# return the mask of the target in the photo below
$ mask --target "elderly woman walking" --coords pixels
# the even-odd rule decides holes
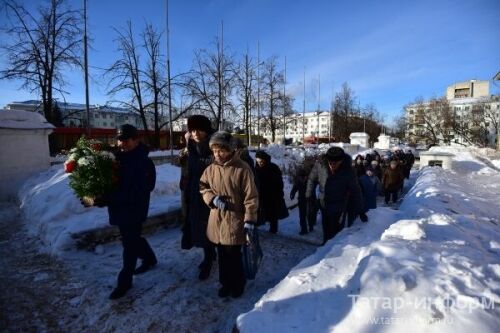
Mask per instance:
[[[242,259],[242,245],[246,243],[245,228],[252,229],[257,219],[258,195],[251,167],[239,158],[239,154],[235,153],[235,141],[229,133],[221,131],[212,135],[209,144],[214,156],[214,162],[206,168],[200,180],[200,191],[206,204],[210,209],[207,233],[208,239],[216,245],[218,255],[220,288],[217,294],[221,297],[231,296],[235,298],[242,296],[246,282]]]

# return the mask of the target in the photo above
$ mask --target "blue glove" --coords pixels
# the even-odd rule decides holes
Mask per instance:
[[[250,231],[254,229],[254,227],[255,223],[252,221],[246,221],[244,225],[244,229]]]
[[[222,198],[218,196],[215,196],[212,202],[215,207],[221,210],[226,210],[227,208],[227,202]]]

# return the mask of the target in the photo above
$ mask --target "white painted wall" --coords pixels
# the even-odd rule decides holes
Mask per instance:
[[[22,183],[29,177],[43,170],[46,170],[50,165],[50,158],[48,142],[48,136],[52,130],[44,129],[21,130],[19,129],[0,129],[0,184],[0,200],[6,200],[15,196]]]
[[[358,145],[365,148],[369,148],[369,136],[367,133],[361,132],[354,132],[350,134],[350,143],[354,145]]]
[[[442,168],[445,169],[452,169],[452,159],[454,156],[453,154],[445,153],[422,152],[421,152],[420,153],[420,163],[419,161],[420,168],[423,168],[424,166],[428,166],[430,161],[442,161]]]
[[[374,148],[381,149],[390,149],[390,143],[391,137],[387,135],[383,134],[378,137],[378,142],[374,143]]]
[[[0,200],[7,200],[15,197],[17,192],[24,181],[29,177],[43,170],[46,170],[50,165],[50,157],[48,141],[48,136],[52,131],[53,126],[47,123],[44,117],[36,113],[25,111],[18,111],[0,110]]]

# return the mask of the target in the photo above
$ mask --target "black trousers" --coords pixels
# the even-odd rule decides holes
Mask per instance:
[[[314,198],[315,199],[309,199],[307,203],[307,217],[309,226],[313,226],[316,225],[317,214],[319,210],[319,205],[318,200]]]
[[[130,225],[119,225],[119,228],[122,240],[123,252],[123,266],[118,276],[118,286],[125,287],[130,287],[132,284],[132,279],[138,257],[147,263],[156,261],[156,257],[151,247],[145,238],[141,237],[142,227],[142,223],[135,223]]]
[[[397,202],[398,198],[398,189],[397,191],[389,192],[390,191],[385,191],[385,202],[386,204],[390,202],[389,201],[392,195],[392,202],[395,203]]]
[[[303,200],[299,199],[299,203],[298,208],[299,208],[300,226],[302,231],[306,231],[308,230],[307,208],[307,202],[304,198]],[[312,221],[309,221],[309,226],[313,225],[310,222]]]
[[[216,256],[215,248],[215,244],[214,244],[209,241],[207,241],[207,244],[203,247],[204,255],[203,262],[206,264],[211,265]]]
[[[341,220],[343,212],[327,213],[326,209],[322,209],[322,217],[323,239],[323,245],[330,239],[332,238],[344,228],[344,224]]]
[[[219,270],[219,280],[222,286],[230,291],[235,293],[242,292],[246,283],[246,279],[243,266],[242,257],[242,245],[224,245],[218,244],[217,246]]]
[[[278,230],[278,219],[270,219],[270,226],[269,231],[273,233],[276,233]]]

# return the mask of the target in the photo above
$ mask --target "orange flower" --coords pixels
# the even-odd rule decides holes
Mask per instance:
[[[64,169],[66,173],[72,173],[74,170],[76,166],[76,162],[73,160],[69,160],[64,163]]]

